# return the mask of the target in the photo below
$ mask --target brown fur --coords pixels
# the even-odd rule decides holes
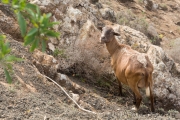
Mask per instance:
[[[120,95],[122,95],[122,90],[121,83],[122,83],[129,86],[131,88],[135,95],[135,105],[137,109],[139,108],[142,98],[138,88],[149,88],[150,93],[151,105],[151,111],[154,111],[154,100],[152,91],[152,87],[153,83],[152,78],[153,67],[147,55],[143,53],[140,53],[130,48],[131,47],[123,44],[119,44],[116,39],[115,36],[120,34],[114,32],[114,30],[110,27],[104,27],[102,33],[101,37],[101,41],[102,43],[106,43],[107,50],[108,50],[111,56],[111,64],[115,74],[118,80],[119,84]]]

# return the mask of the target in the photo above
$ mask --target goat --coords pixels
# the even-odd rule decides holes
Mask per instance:
[[[115,75],[118,80],[119,86],[119,92],[122,97],[122,87],[121,83],[122,83],[129,86],[133,92],[134,96],[135,104],[135,108],[132,109],[134,110],[138,110],[141,102],[142,101],[142,97],[139,91],[139,88],[146,88],[146,94],[149,98],[150,96],[151,106],[151,111],[153,112],[155,111],[154,106],[154,100],[152,88],[153,83],[152,78],[153,66],[150,61],[148,57],[145,53],[139,53],[138,51],[131,49],[131,47],[127,45],[123,44],[119,44],[116,39],[115,36],[120,36],[120,34],[115,32],[111,26],[106,26],[102,28],[102,33],[100,39],[101,43],[105,43],[108,51],[110,53],[111,59],[111,65],[114,71]]]

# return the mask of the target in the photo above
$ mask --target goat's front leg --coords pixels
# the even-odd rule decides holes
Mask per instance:
[[[121,82],[117,79],[119,84],[119,96],[122,96],[122,86]]]
[[[136,103],[136,97],[134,91],[133,94],[134,99],[133,102],[135,106]]]

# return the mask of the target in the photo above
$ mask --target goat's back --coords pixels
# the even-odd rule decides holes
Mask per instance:
[[[136,76],[136,80],[139,80],[143,82],[140,82],[139,87],[145,87],[146,85],[149,74],[152,74],[153,68],[153,67],[147,55],[143,53],[140,53],[132,49],[128,46],[122,46],[124,47],[118,50],[113,54],[111,64],[114,70],[115,74],[119,80],[125,84],[128,84],[127,79],[131,78],[135,78]]]

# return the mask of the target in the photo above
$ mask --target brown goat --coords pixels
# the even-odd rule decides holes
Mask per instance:
[[[146,88],[146,95],[149,96],[150,96],[151,104],[151,111],[153,112],[155,111],[154,106],[154,99],[152,91],[152,87],[153,83],[152,78],[153,67],[147,55],[143,53],[140,53],[130,48],[130,46],[123,44],[119,44],[116,39],[115,36],[119,36],[121,34],[114,32],[114,31],[111,26],[107,26],[103,27],[101,36],[100,41],[101,39],[101,43],[105,43],[108,50],[111,56],[111,64],[115,74],[117,78],[119,83],[119,87],[120,95],[122,95],[122,89],[121,82],[124,84],[129,86],[132,90],[134,94],[135,104],[135,108],[132,109],[136,110],[134,109],[138,110],[139,107],[142,100],[142,97],[139,91],[139,88]]]

